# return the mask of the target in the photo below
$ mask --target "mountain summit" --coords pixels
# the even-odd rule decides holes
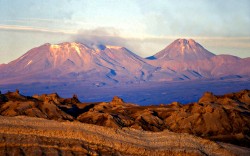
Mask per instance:
[[[157,59],[172,60],[185,60],[190,61],[203,59],[207,59],[212,57],[215,56],[215,55],[207,50],[202,46],[198,43],[196,42],[192,39],[177,39],[164,49],[153,56],[153,57]]]

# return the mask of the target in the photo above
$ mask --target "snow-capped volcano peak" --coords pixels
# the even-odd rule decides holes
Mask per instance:
[[[68,49],[72,48],[78,51],[81,51],[79,50],[80,48],[89,49],[87,46],[81,43],[73,42],[63,42],[65,43],[55,44],[49,44],[51,50],[60,49],[58,48]]]
[[[164,49],[156,54],[155,53],[154,58],[161,59],[165,59],[170,60],[174,59],[175,60],[189,60],[206,59],[211,57],[215,55],[214,54],[210,52],[203,47],[192,39],[177,39]]]
[[[69,52],[74,51],[76,51],[80,56],[81,54],[81,50],[79,50],[83,47],[86,47],[82,45],[83,44],[73,42],[71,43],[65,42],[67,43],[55,44],[50,45],[50,51],[54,52],[61,51],[63,50],[61,49],[63,49]]]
[[[27,73],[32,72],[38,72],[50,70],[55,69],[66,70],[63,68],[67,68],[67,70],[71,70],[72,67],[75,67],[77,69],[82,66],[88,64],[92,59],[94,54],[94,50],[90,48],[89,48],[83,44],[74,42],[66,42],[58,44],[53,44],[47,43],[40,46],[32,49],[25,54],[19,58],[9,63],[10,69],[9,67],[9,71],[15,70],[15,72]]]

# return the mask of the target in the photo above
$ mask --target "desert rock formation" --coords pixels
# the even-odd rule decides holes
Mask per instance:
[[[242,146],[249,147],[250,142],[249,138],[250,126],[250,114],[249,110],[250,106],[250,90],[243,90],[239,92],[218,96],[208,92],[203,95],[198,102],[183,105],[177,102],[166,104],[147,106],[141,106],[134,104],[124,102],[120,97],[114,97],[111,102],[85,103],[81,103],[75,94],[72,98],[63,99],[57,93],[29,96],[23,96],[18,90],[15,92],[8,92],[4,94],[0,94],[0,115],[13,117],[14,116],[25,116],[42,118],[51,120],[76,122],[79,124],[84,123],[112,128],[119,130],[127,129],[139,132],[157,134],[164,133],[168,131],[179,133],[183,135],[188,133],[206,139],[239,145]]]
[[[129,128],[117,129],[76,122],[61,122],[50,120],[20,116],[18,117],[4,117],[0,116],[0,155],[70,155],[182,155],[191,156],[206,155],[225,156],[223,155],[231,156],[238,152],[242,154],[249,154],[249,150],[235,146],[234,146],[234,151],[228,149],[229,144],[223,144],[223,146],[214,142],[187,134],[181,134],[170,132],[167,130],[160,132],[150,132],[137,130]]]

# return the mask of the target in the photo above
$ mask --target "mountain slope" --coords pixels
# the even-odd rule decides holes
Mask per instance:
[[[154,58],[162,60],[174,60],[189,61],[206,59],[210,58],[216,55],[208,51],[198,43],[191,39],[185,40],[187,39],[177,39],[169,45],[164,49],[153,56]]]
[[[212,76],[213,75],[222,77],[221,76],[239,75],[245,76],[246,75],[250,76],[250,67],[249,69],[250,64],[250,60],[244,59],[242,59],[238,57],[230,55],[218,55],[212,58],[211,59],[212,65],[210,68]]]
[[[156,81],[161,78],[163,80],[179,80],[205,79],[222,78],[226,77],[229,78],[235,78],[239,77],[250,76],[250,61],[247,59],[241,59],[241,58],[229,55],[216,55],[210,52],[203,47],[198,43],[191,39],[188,40],[184,39],[177,39],[163,50],[148,58],[148,63],[154,66],[158,66],[159,70],[153,74],[155,75],[151,78]],[[170,75],[170,77],[162,76],[167,74]]]

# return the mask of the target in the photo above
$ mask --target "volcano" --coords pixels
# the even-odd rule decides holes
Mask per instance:
[[[123,47],[104,45],[99,46],[96,48],[89,47],[83,44],[72,42],[73,43],[65,42],[67,43],[55,44],[45,44],[39,47],[32,49],[22,56],[6,65],[2,65],[1,74],[1,79],[7,79],[7,82],[23,82],[50,81],[54,79],[57,81],[80,80],[103,81],[114,82],[114,83],[126,81],[135,81],[144,80],[148,73],[149,72],[155,69],[155,67],[149,64],[142,58]]]
[[[198,43],[196,42],[192,39],[178,39],[176,40],[164,49],[159,52],[151,57],[151,58],[163,60],[177,60],[188,61],[199,60],[208,59],[214,56],[216,55],[212,53],[211,53]]]
[[[67,42],[59,44],[51,44],[47,43],[38,47],[32,49],[22,56],[15,60],[7,64],[2,64],[0,67],[1,77],[0,84],[46,82],[71,82],[78,81],[81,83],[115,84],[120,83],[126,84],[131,83],[136,83],[189,80],[204,79],[227,79],[247,77],[250,75],[250,65],[249,58],[242,59],[238,57],[229,55],[216,55],[210,52],[198,43],[191,39],[177,39],[164,49],[152,56],[145,59],[137,55],[124,47],[108,45],[99,45],[91,47],[81,43],[73,42]]]
[[[147,58],[149,63],[154,66],[158,66],[159,70],[155,73],[153,79],[157,81],[159,79],[163,81],[174,80],[183,80],[206,79],[218,79],[216,78],[222,79],[233,78],[248,77],[250,74],[250,70],[249,66],[250,64],[249,59],[242,59],[238,57],[229,55],[216,55],[210,52],[198,43],[191,39],[177,39],[172,43],[164,49],[152,56]],[[165,75],[171,75],[169,76],[163,76]]]

